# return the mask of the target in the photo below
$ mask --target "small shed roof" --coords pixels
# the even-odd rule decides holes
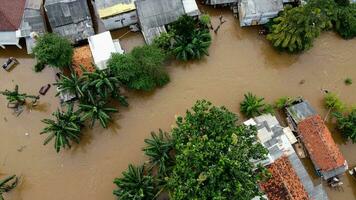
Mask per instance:
[[[287,157],[281,157],[269,166],[268,169],[272,176],[269,180],[260,184],[262,189],[267,195],[269,200],[283,200],[287,199],[300,200],[308,200],[310,199],[305,189],[293,167]]]
[[[0,0],[0,31],[14,31],[18,30],[21,24],[21,22],[25,5],[26,0]]]
[[[295,104],[286,108],[287,113],[289,114],[296,124],[297,124],[305,119],[309,117],[317,114],[316,112],[311,106],[308,101],[304,100],[302,100],[302,101]]]
[[[163,26],[173,22],[177,20],[181,16],[185,14],[184,6],[183,5],[182,0],[136,0],[136,4],[138,16],[141,26],[143,26],[147,28],[151,28]]]
[[[273,13],[277,12],[277,13],[282,10],[283,10],[283,0],[241,0],[240,7],[240,8],[243,12],[243,16],[247,16],[265,14]]]
[[[123,53],[123,50],[122,50],[120,45],[115,45],[114,41],[113,40],[109,31],[108,31],[92,36],[88,38],[89,44],[94,60],[95,63],[98,69],[105,69],[106,67],[106,61],[110,58],[112,53]],[[118,42],[118,40],[115,41]]]
[[[117,15],[123,13],[135,10],[136,8],[134,1],[135,0],[101,0],[99,1],[95,1],[95,4],[98,9],[98,11],[100,18],[105,18]]]
[[[323,172],[334,170],[345,165],[346,161],[333,139],[329,130],[322,119],[319,115],[314,115],[302,121],[298,124],[298,128],[299,134],[303,143],[307,150],[316,168]]]

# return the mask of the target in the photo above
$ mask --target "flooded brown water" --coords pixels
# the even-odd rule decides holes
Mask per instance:
[[[323,117],[326,112],[322,105],[323,94],[321,88],[337,92],[344,101],[350,104],[356,103],[356,84],[346,87],[342,81],[348,77],[356,81],[356,40],[344,41],[332,33],[324,33],[315,43],[313,49],[301,55],[292,55],[280,54],[273,50],[265,39],[257,33],[257,28],[241,29],[229,11],[206,10],[213,15],[213,24],[218,24],[218,15],[222,14],[227,21],[213,38],[213,43],[210,49],[210,56],[200,62],[186,63],[174,63],[167,68],[171,76],[171,81],[168,85],[149,94],[135,93],[128,93],[130,106],[114,116],[115,122],[107,131],[99,127],[84,131],[86,135],[81,144],[70,150],[55,153],[52,143],[47,146],[41,145],[45,137],[38,134],[44,126],[39,120],[46,118],[59,106],[53,86],[46,96],[42,97],[37,110],[27,110],[17,118],[6,107],[6,99],[0,96],[0,176],[16,173],[22,176],[22,181],[19,187],[6,197],[10,200],[76,200],[81,199],[94,200],[115,199],[111,192],[116,188],[112,181],[124,171],[129,163],[141,164],[146,160],[141,150],[144,145],[143,140],[148,137],[151,131],[161,128],[169,130],[174,120],[175,114],[182,114],[199,99],[207,99],[218,105],[225,105],[231,110],[237,112],[244,93],[250,91],[260,96],[264,96],[269,103],[282,96],[302,96],[309,100]],[[41,73],[34,73],[32,69],[35,61],[24,52],[14,48],[0,50],[0,64],[9,56],[19,57],[21,64],[9,72],[0,69],[0,90],[13,88],[15,84],[20,84],[20,90],[36,95],[43,84],[54,82],[54,72],[50,69],[46,69]],[[331,200],[356,200],[356,183],[349,176],[345,174],[343,191],[327,190]],[[347,143],[334,131],[334,137],[351,166],[356,165],[356,144]],[[138,34],[129,34],[122,38],[122,45],[126,50],[143,43],[142,37]],[[122,35],[125,31],[113,33],[116,38]],[[304,84],[299,84],[300,80],[305,80]]]

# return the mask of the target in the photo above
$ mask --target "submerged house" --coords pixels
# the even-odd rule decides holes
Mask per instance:
[[[87,0],[46,0],[44,5],[47,17],[51,28],[53,32],[58,34],[69,39],[73,43],[77,43],[82,40],[86,39],[90,36],[95,35],[94,31],[93,24],[91,16],[87,2]]]
[[[307,101],[302,100],[287,108],[286,107],[286,112],[289,119],[292,125],[296,125],[296,130],[300,139],[308,153],[311,160],[318,175],[320,175],[325,181],[336,176],[342,175],[348,168],[347,162],[337,146],[334,141],[329,130],[325,124],[322,118],[317,114],[315,112]]]
[[[98,12],[99,16],[103,22],[106,29],[107,30],[112,30],[130,26],[137,23],[137,16],[136,7],[134,1],[136,0],[98,0],[94,2]]]
[[[303,200],[311,199],[324,200],[328,200],[327,195],[321,184],[315,186],[312,181],[309,175],[296,153],[292,145],[298,142],[291,130],[287,127],[282,127],[276,118],[270,114],[266,114],[248,120],[243,123],[246,125],[251,125],[257,127],[257,139],[269,152],[265,160],[251,160],[255,165],[260,164],[267,167],[272,174],[272,178],[260,185],[261,189],[266,193],[268,199],[275,200],[284,200],[288,197],[287,199]]]
[[[46,31],[46,27],[43,12],[44,14],[42,0],[27,0],[25,5],[22,22],[21,23],[21,37],[25,37],[27,51],[30,55],[32,53],[32,49],[35,45],[36,39],[38,36],[44,34]]]
[[[267,23],[270,19],[275,17],[277,16],[279,12],[283,10],[283,0],[239,0],[238,7],[238,9],[240,25],[242,27],[244,26],[259,25]]]
[[[26,0],[0,0],[0,47],[3,48],[8,45],[15,45],[19,48],[22,48],[19,43],[20,35],[21,23],[24,11]]]
[[[165,26],[177,20],[181,16],[185,14],[192,16],[199,16],[199,10],[195,0],[142,0],[136,0],[135,4],[136,4],[137,11],[138,21],[146,43],[151,44],[154,38],[158,36],[162,33],[166,32]]]

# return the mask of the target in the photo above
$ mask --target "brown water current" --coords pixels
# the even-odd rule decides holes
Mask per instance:
[[[129,163],[142,164],[146,160],[141,150],[144,145],[144,139],[150,136],[150,132],[160,129],[169,130],[175,119],[176,113],[181,115],[199,99],[207,99],[218,105],[224,105],[232,111],[238,113],[239,105],[244,93],[250,91],[265,98],[270,103],[282,96],[302,96],[309,100],[319,113],[325,117],[326,111],[322,105],[323,94],[321,88],[336,92],[348,104],[356,104],[356,83],[345,87],[344,78],[351,78],[356,82],[356,40],[345,41],[332,32],[322,34],[316,41],[313,48],[309,51],[300,55],[289,55],[276,52],[263,37],[258,35],[258,28],[240,28],[237,21],[228,10],[218,10],[206,9],[213,17],[213,24],[218,25],[218,15],[222,14],[227,21],[216,36],[213,32],[213,42],[210,48],[210,56],[198,62],[184,63],[173,62],[168,68],[172,80],[168,85],[149,94],[128,92],[130,107],[121,109],[120,113],[114,116],[115,121],[106,131],[98,126],[91,130],[86,130],[82,143],[69,150],[65,150],[57,154],[51,143],[46,146],[42,145],[45,136],[39,135],[43,127],[41,119],[50,118],[51,113],[57,109],[59,101],[52,86],[46,96],[41,97],[39,106],[34,110],[27,109],[19,117],[15,117],[7,107],[5,97],[0,96],[0,176],[15,174],[21,175],[21,184],[12,192],[6,195],[7,200],[76,200],[80,199],[93,200],[115,199],[112,192],[115,188],[113,179],[121,175]],[[10,72],[0,69],[0,90],[11,89],[18,83],[20,90],[30,94],[37,94],[41,86],[55,81],[52,69],[46,69],[41,73],[36,73],[32,70],[36,60],[26,55],[25,51],[14,48],[8,48],[0,51],[0,63],[4,62],[6,57],[13,56],[19,58],[20,64]],[[327,189],[330,200],[356,200],[356,182],[348,175],[344,175],[342,179],[344,183],[343,190],[339,191]],[[356,144],[345,142],[331,126],[335,140],[351,166],[356,165]],[[130,33],[121,39],[122,45],[126,50],[143,43],[142,36],[138,33]],[[120,31],[112,34],[116,39],[126,31]],[[309,163],[308,170],[313,173],[312,167]],[[303,79],[305,84],[299,84]]]

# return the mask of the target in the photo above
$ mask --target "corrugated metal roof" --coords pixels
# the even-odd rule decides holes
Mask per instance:
[[[53,32],[57,33],[69,39],[75,43],[88,37],[95,34],[94,31],[90,13],[86,0],[47,0],[45,4],[45,8],[48,18],[50,24],[52,28]]]
[[[175,21],[181,16],[185,14],[185,12],[182,1],[183,0],[138,0],[136,2],[136,6],[139,20],[142,27],[150,28],[162,26],[166,25]]]
[[[305,119],[309,117],[317,114],[316,112],[311,106],[308,101],[304,100],[303,101],[294,105],[290,106],[286,108],[287,113],[290,115],[295,122],[296,123],[298,123]]]

